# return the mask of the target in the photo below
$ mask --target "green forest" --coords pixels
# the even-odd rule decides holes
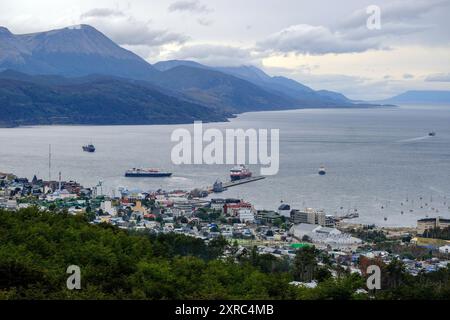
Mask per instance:
[[[14,212],[0,210],[0,299],[306,299],[450,299],[450,270],[446,269],[413,277],[407,274],[399,260],[383,267],[383,289],[377,292],[357,293],[357,289],[365,288],[365,279],[357,274],[350,274],[344,270],[338,270],[338,277],[332,277],[326,256],[313,247],[300,248],[292,261],[277,258],[271,255],[259,255],[254,248],[240,255],[231,254],[224,256],[224,250],[233,253],[237,248],[236,243],[230,243],[220,237],[206,244],[203,240],[175,234],[156,235],[128,232],[109,225],[91,225],[84,216],[72,216],[64,213],[44,212],[32,207]],[[81,290],[68,290],[66,286],[67,275],[66,270],[69,265],[78,265],[81,270]],[[314,279],[320,283],[313,289],[290,285],[290,281],[304,281]]]

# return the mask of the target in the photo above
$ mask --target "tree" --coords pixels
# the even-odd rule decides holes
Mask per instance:
[[[316,254],[316,250],[314,246],[306,246],[308,247],[303,247],[297,250],[294,260],[293,275],[295,280],[303,282],[309,282],[313,280],[316,275],[317,265]]]

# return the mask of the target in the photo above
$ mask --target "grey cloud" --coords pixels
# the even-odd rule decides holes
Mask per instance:
[[[403,74],[403,79],[413,79],[414,77],[414,75],[408,73],[404,73],[406,74]]]
[[[264,40],[257,43],[257,47],[263,50],[278,52],[292,52],[306,54],[317,54],[359,52],[362,52],[374,48],[380,48],[381,44],[375,40],[367,39],[363,41],[358,41],[344,38],[346,37],[338,32],[334,32],[323,26],[314,26],[301,24],[289,27],[269,36]]]
[[[390,43],[389,41],[395,39],[396,43],[399,38],[403,36],[415,34],[437,28],[436,22],[431,19],[425,19],[424,17],[429,16],[434,12],[441,8],[450,4],[450,0],[412,0],[410,1],[394,1],[385,5],[380,5],[381,21],[380,29],[368,29],[366,23],[369,15],[366,11],[366,8],[358,10],[332,27],[331,29],[344,35],[347,39],[358,40],[372,38],[376,38],[385,43]]]
[[[440,7],[449,5],[450,1],[446,0],[411,0],[407,1],[394,1],[388,4],[380,6],[381,14],[381,20],[382,28],[385,23],[401,24],[398,22],[406,21],[410,21],[418,18]],[[340,22],[336,27],[341,30],[344,29],[360,28],[361,26],[365,27],[368,15],[365,8],[363,8],[354,12],[348,17]]]
[[[122,15],[124,16],[90,16],[81,18],[83,23],[87,23],[94,26],[103,32],[113,40],[121,45],[129,45],[136,46],[140,45],[151,46],[158,46],[171,43],[181,44],[185,42],[189,39],[186,35],[172,32],[168,30],[152,28],[151,23],[137,20],[134,17]]]
[[[124,13],[118,10],[111,9],[107,8],[95,8],[86,12],[81,15],[81,18],[99,17],[124,16]]]
[[[319,55],[331,53],[343,53],[362,52],[373,49],[378,50],[386,50],[397,44],[402,37],[409,35],[423,33],[437,26],[431,21],[417,21],[417,19],[437,9],[450,4],[450,0],[413,0],[408,2],[402,1],[393,2],[381,7],[381,29],[369,30],[366,25],[366,21],[369,16],[365,8],[355,12],[335,25],[329,27],[321,25],[316,26],[303,24],[294,25],[290,26],[270,35],[265,39],[256,43],[259,49],[265,51],[283,53],[293,52],[299,54],[306,54]]]
[[[201,18],[197,19],[197,21],[200,25],[205,26],[209,26],[213,24],[213,21],[209,19],[204,18]]]
[[[199,13],[208,13],[213,11],[205,5],[196,0],[192,1],[185,1],[181,0],[183,1],[177,1],[171,4],[168,8],[169,12],[181,11],[185,11]]]
[[[430,75],[425,78],[425,81],[432,82],[450,82],[450,73],[437,73],[439,74],[434,74]]]
[[[179,59],[192,60],[211,66],[239,66],[245,64],[250,64],[255,63],[255,59],[251,54],[249,50],[244,49],[231,46],[202,44],[198,45],[194,45],[184,46],[177,51],[171,54],[170,59]]]

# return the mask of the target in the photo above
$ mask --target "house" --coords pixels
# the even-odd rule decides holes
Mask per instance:
[[[146,208],[142,206],[142,202],[140,201],[136,201],[135,206],[132,208],[133,212],[137,213],[141,213],[143,215],[147,214],[148,212],[147,208]]]

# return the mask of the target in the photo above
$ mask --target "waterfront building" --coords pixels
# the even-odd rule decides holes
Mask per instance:
[[[226,202],[225,199],[211,199],[210,204],[211,209],[218,211],[220,211],[222,214],[224,211],[224,207]]]
[[[323,210],[315,210],[311,208],[307,208],[303,210],[297,210],[295,209],[290,211],[290,218],[292,223],[297,224],[302,223],[319,225],[325,227],[329,227],[334,228],[336,225],[336,219],[330,215],[326,215]]]
[[[437,217],[435,218],[427,218],[421,219],[417,221],[417,231],[419,234],[423,234],[426,230],[438,228],[444,229],[442,228],[450,227],[450,219],[445,219],[441,217]]]
[[[256,217],[260,222],[273,224],[276,220],[281,218],[281,217],[277,212],[271,211],[270,211],[261,210],[257,211]]]
[[[287,218],[290,218],[291,209],[290,205],[283,203],[279,206],[279,207],[277,211],[280,216],[283,216]]]

